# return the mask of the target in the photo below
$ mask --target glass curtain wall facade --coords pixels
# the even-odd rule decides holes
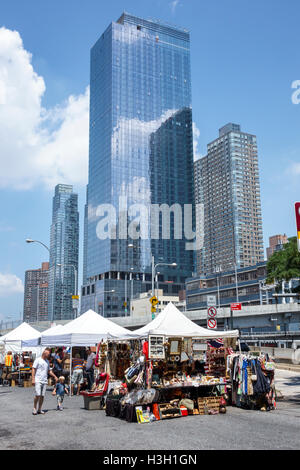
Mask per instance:
[[[75,314],[72,304],[72,295],[75,295],[77,291],[77,283],[79,244],[79,224],[78,201],[78,195],[73,192],[73,186],[60,184],[55,187],[55,194],[53,198],[52,221],[50,236],[50,257],[48,306],[49,320],[62,320],[73,319]]]
[[[195,162],[195,182],[196,202],[204,205],[204,246],[197,254],[197,273],[203,275],[229,270],[235,267],[242,268],[255,265],[264,261],[263,239],[259,176],[257,146],[257,139],[255,135],[242,132],[239,125],[230,123],[219,130],[219,138],[208,145],[208,155]]]
[[[155,263],[178,263],[177,267],[160,267],[159,279],[165,292],[176,294],[184,284],[185,278],[191,275],[193,267],[193,253],[183,250],[184,242],[180,240],[151,240],[149,213],[140,222],[139,217],[152,204],[193,204],[193,159],[190,60],[190,37],[188,31],[163,24],[158,21],[148,21],[124,13],[119,20],[110,25],[91,50],[89,180],[87,190],[87,203],[85,213],[85,231],[83,280],[81,312],[91,308],[108,317],[129,314],[126,306],[132,296],[151,289],[151,255],[155,257]],[[98,207],[104,204],[110,204],[115,208],[116,216],[107,228],[107,238],[100,234],[99,222],[104,213]],[[174,222],[171,214],[171,239],[174,232]],[[142,232],[138,239],[131,235],[135,232]]]

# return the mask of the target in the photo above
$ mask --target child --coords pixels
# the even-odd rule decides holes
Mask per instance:
[[[65,378],[64,376],[60,376],[54,390],[53,391],[53,395],[56,395],[57,401],[57,410],[58,410],[62,411],[63,409],[62,405],[64,398],[64,394],[69,392],[66,386],[65,385]]]

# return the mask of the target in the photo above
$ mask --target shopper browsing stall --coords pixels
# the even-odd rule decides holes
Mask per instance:
[[[83,374],[84,360],[80,358],[80,354],[79,356],[78,352],[72,360],[72,368],[73,372],[71,380],[71,394],[74,395],[74,386],[78,387],[77,388],[77,395],[79,395],[80,389],[84,381]]]
[[[53,371],[56,376],[62,375],[63,371],[64,359],[64,353],[62,348],[58,348],[54,356],[53,361]]]
[[[88,382],[88,389],[91,390],[93,386],[94,382],[94,363],[96,356],[96,354],[92,351],[90,347],[88,347],[87,350],[87,358],[85,368],[87,378]]]

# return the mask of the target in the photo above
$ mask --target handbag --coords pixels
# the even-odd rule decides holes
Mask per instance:
[[[194,401],[190,399],[186,398],[182,399],[179,403],[179,407],[182,406],[183,406],[189,410],[192,411],[194,410]]]

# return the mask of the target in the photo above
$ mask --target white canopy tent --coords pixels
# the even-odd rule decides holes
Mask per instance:
[[[63,327],[64,326],[59,324],[51,327],[44,331],[40,333],[39,332],[39,337],[23,341],[22,342],[22,346],[24,347],[37,346],[41,345],[42,339],[43,338],[47,339],[48,336],[51,336],[62,331]]]
[[[137,337],[132,332],[103,317],[92,310],[88,310],[87,312],[65,325],[60,331],[56,331],[52,333],[49,330],[49,334],[41,336],[41,344],[45,346],[71,346],[70,357],[70,388],[71,386],[72,364],[72,348],[75,346],[91,346],[95,345],[102,340],[111,339],[128,339]]]
[[[206,329],[198,325],[189,319],[170,302],[165,309],[153,320],[142,328],[134,331],[135,334],[140,338],[146,337],[150,334],[157,335],[161,335],[171,337],[189,337],[202,339],[225,338],[232,338],[240,336],[238,330],[223,331]]]
[[[40,336],[40,332],[32,327],[27,323],[24,322],[18,326],[18,327],[6,334],[0,337],[0,343],[4,344],[5,348],[5,351],[12,351],[13,353],[17,353],[29,350],[38,355],[40,355],[43,348],[36,346],[38,345],[27,346],[23,343],[29,340],[33,341],[37,340]]]
[[[136,337],[135,333],[120,326],[106,318],[103,317],[92,310],[88,310],[87,312],[65,325],[64,325],[61,331],[52,332],[50,330],[48,335],[42,335],[41,340],[41,344],[45,346],[91,346],[96,345],[99,341],[107,339],[132,339]]]

